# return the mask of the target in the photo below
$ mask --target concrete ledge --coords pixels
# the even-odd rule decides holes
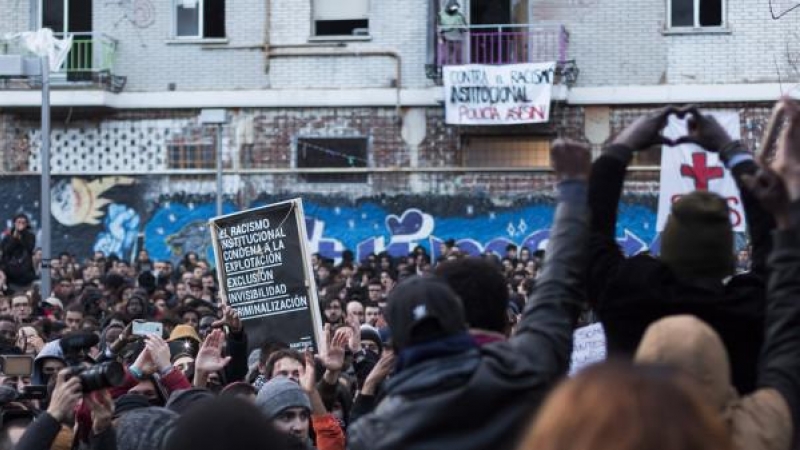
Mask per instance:
[[[398,105],[398,90],[391,88],[367,88],[363,89],[282,89],[209,91],[125,92],[118,94],[97,90],[52,90],[50,103],[55,107],[90,107],[124,109],[186,109],[209,108],[303,108],[326,107],[394,107]],[[564,86],[553,86],[553,99],[573,105],[616,105],[744,102],[771,102],[777,100],[784,92],[790,94],[794,85],[780,85],[776,83],[758,84],[635,86],[581,87],[568,89]],[[399,94],[399,107],[442,107],[445,93],[441,86],[414,89],[400,89]],[[15,91],[0,91],[0,108],[38,108],[41,103],[41,93],[35,90]]]
[[[775,101],[784,94],[790,94],[795,85],[791,84],[764,83],[754,84],[730,84],[710,85],[706,84],[688,85],[628,86],[586,87],[579,87],[570,89],[566,99],[569,104],[580,105],[609,105],[642,104],[701,103],[744,102],[768,102]]]

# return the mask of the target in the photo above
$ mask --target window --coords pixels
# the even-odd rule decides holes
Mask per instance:
[[[369,36],[369,0],[313,0],[313,32],[314,36]]]
[[[551,138],[543,136],[465,136],[462,145],[463,155],[462,163],[463,167],[483,168],[542,167],[549,167],[550,163],[549,151]]]
[[[73,34],[73,43],[62,70],[66,75],[68,81],[92,81],[92,72],[95,68],[93,52],[92,15],[92,0],[40,0],[39,6],[40,16],[40,27],[52,29],[56,36],[61,38],[68,34]]]
[[[346,138],[297,138],[297,169],[322,168],[366,168],[368,161],[367,153],[369,144],[368,138],[362,137],[350,137]],[[302,175],[303,180],[307,182],[324,183],[366,183],[368,175],[365,173],[307,173]]]
[[[209,138],[198,141],[186,142],[174,142],[167,145],[168,159],[168,167],[171,169],[214,169],[216,166],[216,150],[213,138]]]
[[[725,8],[725,0],[668,0],[668,15],[671,28],[679,28],[722,27],[724,24]]]
[[[181,38],[225,38],[225,0],[174,0],[175,22],[175,36]]]

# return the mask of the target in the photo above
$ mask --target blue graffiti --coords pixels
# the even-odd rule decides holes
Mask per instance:
[[[305,208],[307,216],[306,220],[311,250],[336,261],[340,259],[342,250],[347,248],[355,250],[357,259],[363,260],[367,255],[384,251],[395,257],[407,255],[418,245],[425,247],[434,258],[438,256],[440,246],[447,239],[454,239],[461,252],[477,256],[488,251],[502,256],[510,243],[533,251],[545,248],[549,234],[549,227],[553,218],[554,209],[552,205],[538,205],[514,208],[507,208],[503,211],[468,217],[434,217],[416,208],[410,208],[397,215],[374,203],[365,203],[356,208],[338,207],[330,208],[307,202]],[[619,244],[625,254],[632,255],[649,249],[648,242],[655,240],[655,211],[644,206],[623,204],[620,210],[617,231]]]
[[[211,237],[208,226],[208,220],[216,215],[216,207],[214,203],[193,204],[173,203],[164,203],[155,213],[145,227],[146,242],[145,247],[149,252],[151,259],[170,261],[177,264],[187,251],[193,251],[214,264],[214,255]],[[233,204],[225,203],[223,209],[224,215],[237,211]]]
[[[111,204],[108,208],[104,221],[104,226],[105,230],[99,234],[93,248],[95,252],[99,251],[107,255],[115,254],[122,259],[130,259],[132,253],[135,247],[141,218],[135,210],[127,206],[118,204]]]
[[[478,215],[468,206],[464,216],[435,216],[421,209],[412,207],[395,212],[376,202],[366,201],[354,206],[325,206],[313,201],[304,201],[305,221],[309,249],[337,262],[341,261],[343,250],[353,250],[357,259],[362,260],[372,253],[386,252],[395,257],[407,255],[418,245],[424,247],[435,259],[439,254],[439,249],[446,239],[454,239],[462,252],[473,255],[491,252],[501,256],[510,243],[534,251],[545,248],[549,237],[549,227],[553,219],[554,208],[552,204],[537,204],[498,208]],[[153,258],[170,260],[176,262],[188,251],[194,251],[213,262],[213,250],[207,223],[215,214],[213,203],[189,204],[174,202],[162,204],[145,227],[146,247]],[[643,205],[624,203],[620,207],[617,231],[619,245],[625,254],[632,255],[646,250],[654,244],[658,244],[655,233],[655,211]],[[225,204],[225,214],[235,212],[234,204]],[[260,203],[251,207],[264,206]]]

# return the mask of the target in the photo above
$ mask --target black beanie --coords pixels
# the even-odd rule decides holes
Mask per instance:
[[[713,193],[702,191],[695,191],[682,197],[674,203],[662,234],[660,259],[669,266],[672,271],[681,277],[696,278],[715,278],[720,279],[734,274],[735,262],[733,251],[734,240],[730,219],[730,211],[726,201],[721,197]]]
[[[467,330],[464,310],[461,301],[450,287],[440,278],[427,275],[408,278],[399,283],[390,293],[387,299],[386,317],[392,334],[393,345],[399,350],[415,345],[460,334]]]
[[[196,406],[204,402],[214,399],[216,395],[207,389],[199,388],[192,388],[188,389],[173,391],[166,404],[166,408],[179,414],[183,414],[191,408]]]

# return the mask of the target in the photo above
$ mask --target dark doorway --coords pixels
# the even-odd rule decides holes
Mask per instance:
[[[511,9],[509,0],[470,0],[470,23],[473,25],[499,25],[511,23]]]
[[[92,18],[93,14],[92,7],[92,0],[42,0],[42,27],[51,28],[58,38],[70,34],[74,35],[72,47],[66,61],[65,66],[68,81],[91,81],[92,77],[93,61]]]

